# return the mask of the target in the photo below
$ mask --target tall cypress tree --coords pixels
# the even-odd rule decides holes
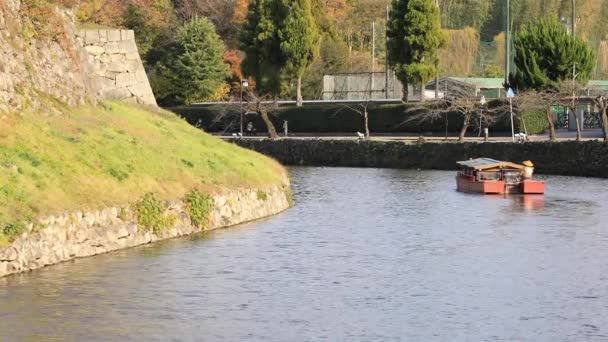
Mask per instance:
[[[432,0],[393,0],[387,27],[387,43],[389,58],[389,63],[396,75],[403,85],[403,100],[408,101],[408,84],[421,84],[421,100],[424,100],[424,84],[437,75],[438,50],[445,40],[441,28],[439,11]]]
[[[318,51],[320,38],[311,9],[311,4],[310,0],[284,0],[289,10],[287,17],[284,23],[284,27],[280,30],[279,35],[281,39],[281,51],[288,62],[286,70],[290,76],[297,79],[297,106],[301,106],[303,101],[302,97],[301,86],[302,75],[306,69],[313,61]]]
[[[240,37],[241,50],[245,52],[246,56],[242,63],[242,69],[245,75],[254,77],[256,81],[256,87],[260,92],[271,94],[274,98],[278,97],[285,82],[284,70],[287,64],[287,60],[281,49],[281,39],[279,35],[280,30],[287,16],[288,10],[283,4],[281,0],[254,0],[250,3],[246,22]]]

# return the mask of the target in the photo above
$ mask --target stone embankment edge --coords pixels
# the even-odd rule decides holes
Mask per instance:
[[[230,140],[242,147],[248,148],[271,157],[284,165],[391,168],[404,169],[425,169],[454,170],[458,167],[456,161],[472,158],[485,157],[516,162],[530,160],[534,162],[537,173],[546,174],[608,178],[608,143],[600,141],[583,141],[508,143],[497,142],[487,143],[472,142],[460,143],[446,143],[430,142],[417,144],[398,141],[375,141],[312,139],[294,139],[288,138],[275,140],[265,139],[238,139]]]
[[[138,227],[136,215],[131,207],[112,207],[95,211],[70,213],[45,217],[34,223],[28,224],[28,231],[20,236],[8,246],[0,247],[0,277],[32,270],[74,259],[91,256],[163,240],[230,226],[259,219],[280,213],[290,207],[290,191],[288,185],[277,185],[269,187],[228,191],[213,195],[214,206],[210,214],[209,224],[203,229],[195,226],[191,223],[186,203],[181,200],[165,202],[166,214],[176,216],[176,222],[172,227],[164,229],[158,236],[149,230]]]

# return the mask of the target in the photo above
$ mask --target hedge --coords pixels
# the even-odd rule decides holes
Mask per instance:
[[[295,133],[351,133],[363,131],[363,117],[352,108],[361,109],[354,104],[347,106],[342,104],[309,104],[302,107],[290,106],[281,106],[270,113],[271,120],[281,132],[284,119],[288,121],[289,131]],[[432,121],[419,122],[412,120],[413,113],[405,112],[413,104],[379,104],[373,103],[368,106],[370,132],[375,133],[400,133],[437,134],[445,132],[445,117]],[[238,107],[230,108],[217,106],[196,106],[167,108],[181,116],[190,123],[210,132],[238,132],[240,124],[240,118]],[[449,133],[456,133],[461,130],[463,119],[459,113],[453,112],[447,115]],[[258,132],[265,132],[265,126],[258,114],[251,113],[244,116],[244,125],[251,121]],[[506,114],[507,120],[501,120],[490,127],[490,132],[510,132],[510,123]],[[536,115],[526,115],[526,121],[529,133],[536,133],[540,124]]]

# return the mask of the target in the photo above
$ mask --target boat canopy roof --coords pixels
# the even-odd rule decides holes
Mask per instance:
[[[471,159],[464,161],[458,161],[457,163],[461,165],[466,168],[471,168],[477,170],[500,169],[514,169],[521,170],[526,167],[522,165],[509,162],[501,161],[489,158],[478,158],[476,159]]]

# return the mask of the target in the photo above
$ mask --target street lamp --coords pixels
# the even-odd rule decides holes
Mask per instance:
[[[510,119],[512,134],[512,141],[515,142],[514,131],[513,114],[512,99],[515,95],[512,89],[510,87],[507,92],[507,98],[509,99],[510,109]]]
[[[484,107],[486,103],[486,99],[484,95],[482,95],[480,99],[480,103],[481,111],[480,116],[479,131],[479,135],[477,136],[481,136],[482,125],[483,111],[483,107]]]
[[[247,79],[241,79],[241,85],[240,90],[241,94],[240,101],[240,135],[242,138],[243,134],[243,89],[248,87],[248,83]]]

